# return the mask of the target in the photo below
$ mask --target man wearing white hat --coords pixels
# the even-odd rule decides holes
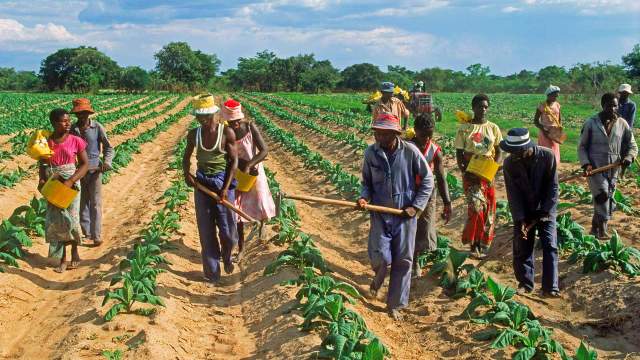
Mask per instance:
[[[632,90],[631,85],[627,84],[621,84],[618,89],[619,102],[617,111],[619,116],[625,119],[629,125],[630,128],[633,129],[636,111],[636,104],[628,98],[632,94],[633,94]]]

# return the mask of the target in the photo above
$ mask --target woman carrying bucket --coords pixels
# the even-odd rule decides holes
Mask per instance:
[[[244,120],[244,115],[239,102],[230,98],[223,104],[221,112],[222,116],[228,123],[230,128],[235,132],[238,155],[238,170],[235,175],[238,182],[236,190],[236,206],[255,219],[261,221],[260,232],[265,221],[275,216],[275,205],[269,189],[267,179],[262,164],[268,153],[268,148],[255,124]],[[244,225],[245,219],[239,217],[237,226],[239,239],[237,261],[241,259],[244,248]]]
[[[548,148],[554,153],[556,160],[556,164],[560,164],[560,145],[566,140],[566,136],[563,131],[560,108],[560,104],[557,100],[560,90],[558,86],[551,85],[545,90],[546,100],[538,105],[534,118],[534,124],[539,128],[538,137],[538,145]]]
[[[472,107],[474,115],[470,122],[460,123],[455,140],[457,165],[463,174],[463,184],[468,210],[468,217],[462,235],[462,242],[470,245],[472,255],[482,259],[485,255],[494,237],[494,231],[496,207],[495,189],[493,179],[498,169],[501,156],[499,144],[502,139],[501,131],[497,125],[487,120],[486,116],[490,103],[488,96],[483,94],[477,94],[472,100]]]
[[[45,238],[49,245],[49,256],[61,260],[55,272],[64,272],[67,268],[72,269],[78,266],[80,259],[77,246],[81,243],[81,234],[79,220],[79,211],[80,197],[76,195],[80,187],[79,180],[88,172],[88,158],[85,150],[86,142],[79,137],[70,134],[71,122],[69,114],[66,110],[58,108],[51,111],[49,118],[54,130],[47,140],[49,148],[53,151],[53,155],[47,160],[40,160],[39,173],[39,188],[48,200],[45,224]],[[67,265],[66,260],[66,245],[71,245],[71,263]],[[59,200],[62,193],[66,198],[62,202],[53,200],[54,197]],[[69,191],[72,187],[76,191]]]

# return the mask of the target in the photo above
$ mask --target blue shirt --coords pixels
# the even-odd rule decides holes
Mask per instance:
[[[633,129],[634,119],[635,121],[636,108],[636,104],[632,101],[628,99],[626,102],[620,102],[617,111],[619,116],[625,119],[629,125],[630,128]]]
[[[91,120],[88,128],[81,132],[77,123],[72,126],[71,133],[84,139],[87,143],[86,151],[88,158],[89,169],[94,170],[98,168],[100,164],[100,158],[101,150],[104,154],[104,163],[110,166],[114,155],[114,151],[107,137],[104,127],[96,121]]]
[[[411,206],[419,210],[424,210],[433,190],[434,182],[431,170],[425,159],[416,146],[398,138],[398,146],[393,155],[394,159],[390,162],[385,152],[377,143],[371,145],[365,150],[362,174],[362,182],[361,197],[371,201],[372,204],[377,205],[402,209]],[[415,184],[417,175],[423,179],[420,185]]]
[[[556,217],[559,189],[555,156],[550,150],[535,145],[533,157],[525,160],[513,161],[511,156],[507,157],[504,162],[503,170],[508,200],[514,223],[524,220],[532,220],[538,215],[550,215]]]

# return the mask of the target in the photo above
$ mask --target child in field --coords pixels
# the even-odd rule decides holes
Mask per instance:
[[[539,128],[538,137],[538,145],[548,148],[554,153],[556,160],[556,164],[560,164],[560,144],[566,139],[566,135],[562,131],[562,124],[560,108],[560,104],[557,100],[560,90],[557,86],[551,85],[545,90],[546,100],[538,105],[534,119],[534,124]]]
[[[236,189],[236,200],[235,205],[254,219],[261,221],[260,232],[265,221],[275,216],[275,205],[269,189],[267,180],[262,163],[268,153],[268,149],[257,126],[252,122],[246,121],[240,104],[237,100],[230,99],[223,104],[221,113],[223,118],[228,122],[230,128],[234,131],[236,138],[236,145],[238,153],[238,170],[257,177],[255,184],[247,193]],[[244,225],[245,219],[239,217],[237,225],[239,239],[237,261],[241,259],[244,248]]]
[[[433,141],[433,136],[435,124],[430,113],[423,113],[415,118],[414,126],[415,136],[411,140],[417,147],[423,155],[435,177],[437,181],[437,189],[434,188],[425,209],[418,218],[415,242],[414,259],[414,276],[418,277],[421,270],[418,265],[417,258],[420,253],[424,251],[430,252],[435,251],[437,247],[436,218],[436,197],[439,192],[444,206],[442,216],[446,224],[450,220],[451,212],[451,202],[447,185],[443,154],[440,146]],[[422,179],[419,178],[415,180],[419,185]]]

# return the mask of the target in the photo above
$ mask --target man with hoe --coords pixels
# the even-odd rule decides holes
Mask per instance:
[[[387,309],[394,320],[401,320],[400,309],[408,305],[417,222],[417,217],[426,207],[434,186],[433,176],[430,167],[416,146],[400,138],[401,130],[400,121],[395,115],[387,113],[379,113],[372,125],[376,142],[365,149],[362,176],[362,187],[358,206],[364,208],[368,203],[405,210],[402,216],[371,212],[370,219],[371,223],[368,244],[368,254],[375,274],[370,289],[374,298],[383,284],[390,266],[390,277],[387,301]],[[418,177],[422,180],[418,186],[416,181]]]
[[[89,169],[87,173],[81,180],[80,213],[80,223],[82,232],[85,237],[91,239],[96,246],[101,244],[102,197],[101,195],[102,173],[112,169],[113,149],[108,139],[105,128],[95,120],[88,117],[95,113],[88,98],[74,99],[72,112],[78,119],[71,129],[71,133],[85,140]],[[100,157],[101,152],[104,156],[102,161]]]

